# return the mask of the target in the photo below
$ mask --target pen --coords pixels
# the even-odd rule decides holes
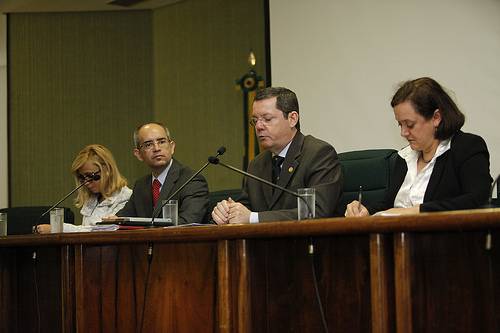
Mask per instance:
[[[362,198],[363,190],[361,185],[359,186],[358,199],[358,211],[362,210],[361,209],[362,203]]]

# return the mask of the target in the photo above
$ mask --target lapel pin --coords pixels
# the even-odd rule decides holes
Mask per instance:
[[[288,171],[289,173],[293,173],[294,169],[293,167],[289,167]]]

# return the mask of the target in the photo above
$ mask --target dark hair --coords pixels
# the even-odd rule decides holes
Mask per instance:
[[[287,119],[290,112],[294,111],[299,113],[299,106],[297,97],[295,93],[289,89],[282,87],[268,87],[257,91],[255,98],[255,101],[257,101],[271,98],[276,97],[276,108],[280,110],[283,114],[285,119]],[[295,127],[296,129],[300,131],[300,118]]]
[[[159,126],[163,128],[164,129],[167,136],[167,138],[170,142],[172,140],[171,135],[169,130],[163,123],[157,122],[148,122],[150,123],[146,123],[142,124],[135,129],[133,135],[133,140],[134,146],[135,148],[139,148],[140,144],[138,134],[140,130],[143,127],[147,125],[154,124]]]
[[[431,119],[435,111],[439,109],[441,116],[441,121],[437,128],[434,136],[436,139],[443,140],[447,139],[460,130],[465,121],[465,117],[451,98],[445,91],[441,85],[431,78],[425,77],[404,82],[397,91],[393,97],[390,105],[394,107],[404,102],[408,101],[412,104],[416,111],[426,119]]]

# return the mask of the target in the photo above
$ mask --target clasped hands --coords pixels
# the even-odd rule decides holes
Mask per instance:
[[[370,214],[366,207],[362,205],[359,201],[355,200],[347,205],[346,210],[344,215],[347,217],[356,217],[369,216]],[[415,206],[406,208],[392,208],[376,213],[379,215],[403,215],[418,214],[420,211],[420,204]]]
[[[229,197],[228,200],[224,200],[217,203],[212,212],[212,217],[215,223],[220,224],[218,225],[224,224],[235,223],[239,224],[244,223],[249,223],[250,219],[250,213],[252,212],[239,202],[236,202]]]

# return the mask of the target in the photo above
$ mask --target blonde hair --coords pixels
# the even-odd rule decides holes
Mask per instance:
[[[78,153],[73,162],[71,167],[71,171],[75,179],[76,184],[79,185],[80,181],[78,177],[80,168],[87,162],[92,163],[99,168],[100,174],[100,184],[99,189],[101,196],[105,199],[111,196],[113,193],[127,185],[127,181],[120,173],[112,153],[104,146],[97,144],[93,144],[85,147]],[[75,206],[80,209],[84,204],[93,194],[84,185],[78,190],[78,194],[75,200]]]

